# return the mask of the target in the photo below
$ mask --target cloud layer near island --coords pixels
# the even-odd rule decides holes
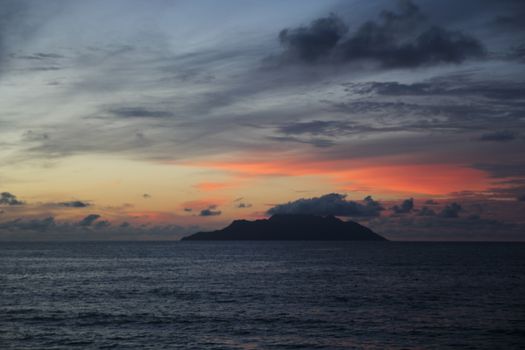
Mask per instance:
[[[373,200],[370,196],[365,198],[362,203],[346,200],[346,195],[335,193],[331,193],[320,197],[299,199],[285,204],[279,204],[271,208],[266,212],[270,215],[283,214],[305,214],[327,216],[327,215],[353,217],[374,217],[379,216],[380,212],[384,209],[379,202]]]

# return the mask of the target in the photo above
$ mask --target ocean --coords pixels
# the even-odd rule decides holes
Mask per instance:
[[[383,349],[516,349],[525,347],[525,243],[419,243],[397,242],[82,242],[4,243],[0,244],[0,349]]]

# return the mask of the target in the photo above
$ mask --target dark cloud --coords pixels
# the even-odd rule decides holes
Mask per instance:
[[[201,210],[199,214],[199,216],[205,217],[210,216],[216,216],[221,215],[222,212],[219,210],[214,210],[215,208],[215,206],[213,206],[206,209]]]
[[[482,197],[486,198],[490,198],[497,201],[495,202],[500,202],[500,200],[504,200],[509,201],[518,199],[525,191],[525,175],[521,175],[520,177],[512,178],[503,177],[495,176],[491,174],[494,178],[499,180],[492,183],[496,186],[491,188],[486,191],[482,192],[475,192],[471,195],[475,198],[479,198]]]
[[[460,204],[454,202],[449,204],[448,204],[440,211],[439,216],[439,217],[444,218],[458,218],[459,216],[459,212],[463,210]]]
[[[513,46],[507,56],[508,59],[512,60],[516,60],[521,62],[525,62],[525,44],[521,44],[519,45]]]
[[[436,214],[434,210],[426,206],[423,206],[419,211],[417,215],[420,216],[435,216]]]
[[[390,113],[392,121],[404,114],[416,118],[411,122],[404,122],[403,127],[408,129],[415,128],[424,129],[422,128],[447,129],[483,130],[503,122],[510,125],[519,125],[518,121],[521,115],[521,107],[509,105],[491,103],[490,101],[473,103],[470,105],[463,103],[466,101],[447,104],[445,102],[431,103],[427,101],[421,101],[422,103],[376,101],[368,100],[370,101],[359,101],[340,106],[342,110],[347,109],[353,110],[356,112],[366,112],[384,115]],[[381,131],[381,128],[375,128]]]
[[[404,67],[408,68],[441,63],[460,63],[468,58],[485,56],[485,51],[482,45],[477,39],[459,31],[454,31],[426,23],[425,18],[416,5],[410,1],[401,1],[399,12],[383,11],[378,21],[368,21],[363,24],[351,35],[346,35],[347,28],[340,18],[332,14],[328,17],[315,20],[309,26],[282,30],[279,35],[280,44],[286,49],[281,58],[286,62],[301,62],[309,64],[319,62],[325,62],[333,64],[360,61],[369,61],[377,63],[383,67]]]
[[[472,165],[473,168],[485,171],[489,173],[491,177],[498,178],[513,178],[511,177],[523,178],[525,173],[525,163],[521,163],[476,163]]]
[[[193,209],[191,208],[184,208],[184,211],[187,212],[192,212]]]
[[[64,56],[59,54],[53,53],[45,53],[40,52],[29,55],[16,56],[17,58],[31,60],[44,60],[55,59],[64,58]]]
[[[240,209],[248,208],[252,207],[252,204],[248,203],[240,202],[242,203],[238,203],[236,207]]]
[[[22,201],[18,200],[16,196],[8,192],[2,192],[0,195],[0,205],[8,205],[12,206],[17,205],[21,205],[26,204]]]
[[[503,131],[496,131],[483,134],[479,137],[480,142],[481,141],[487,141],[502,142],[506,142],[511,141],[516,139],[516,134],[517,133],[506,130],[501,130]]]
[[[481,219],[480,215],[476,214],[472,214],[468,216],[467,219],[468,220],[481,220]]]
[[[145,199],[150,199],[152,196],[150,194],[146,193],[145,193],[141,196]]]
[[[123,222],[117,225],[112,225],[109,221],[103,220],[92,222],[87,226],[80,222],[75,223],[71,222],[56,222],[55,217],[43,217],[45,218],[22,219],[18,219],[5,222],[0,222],[0,240],[16,241],[23,240],[142,240],[161,239],[178,239],[183,236],[200,230],[200,228],[195,226],[184,227],[172,224],[164,225],[139,224],[135,225],[128,222]]]
[[[302,138],[290,136],[284,136],[286,137],[278,136],[270,136],[266,138],[269,140],[281,142],[289,142],[305,144],[311,145],[318,148],[325,148],[334,146],[335,142],[329,139],[323,138]]]
[[[6,59],[8,50],[7,43],[8,35],[12,30],[12,28],[17,22],[24,14],[26,9],[22,2],[23,1],[7,0],[3,0],[0,6],[0,68],[2,68],[2,62]]]
[[[391,209],[397,214],[401,214],[410,213],[414,208],[414,202],[413,198],[410,198],[405,200],[400,204],[402,205],[396,205]]]
[[[521,202],[525,202],[525,194],[522,194],[518,196],[517,199],[517,200]]]
[[[363,96],[357,99],[353,98],[346,102],[324,101],[334,113],[347,116],[362,114],[367,114],[368,122],[364,120],[360,123],[354,121],[345,133],[355,135],[366,133],[413,131],[423,132],[437,131],[451,135],[456,132],[470,133],[469,139],[473,138],[472,132],[491,133],[499,129],[510,130],[517,135],[521,134],[524,105],[525,86],[524,82],[475,80],[468,74],[457,74],[410,84],[395,82],[382,82],[350,83],[344,84],[345,90]]]
[[[49,135],[47,133],[43,133],[35,132],[32,130],[27,130],[23,135],[24,140],[27,141],[31,142],[36,141],[44,141],[49,139]]]
[[[84,227],[88,227],[92,225],[95,221],[101,217],[100,215],[96,214],[90,214],[83,218],[78,224],[80,226]]]
[[[89,207],[90,205],[89,203],[81,201],[71,201],[67,202],[63,202],[57,203],[61,206],[73,208],[82,208]]]
[[[36,67],[31,67],[26,70],[33,71],[43,71],[41,72],[50,71],[56,71],[62,69],[61,67],[57,66],[34,66]]]
[[[94,223],[96,224],[93,225],[95,229],[102,229],[107,228],[112,225],[110,223],[110,222],[106,220],[101,220]]]
[[[207,208],[200,211],[199,216],[205,217],[212,216],[218,216],[222,214],[223,213],[219,210],[217,210],[218,205],[212,205],[214,204],[210,205]]]
[[[307,214],[327,216],[326,215],[360,217],[372,217],[379,216],[380,212],[384,209],[379,202],[373,200],[370,196],[366,197],[362,203],[346,200],[346,195],[335,193],[331,193],[320,197],[308,198],[303,198],[283,204],[276,205],[268,210],[267,214],[271,215],[280,214]]]
[[[286,59],[295,59],[306,62],[311,63],[315,62],[322,58],[328,57],[347,31],[347,27],[342,20],[333,14],[328,17],[315,20],[307,27],[301,27],[293,29],[283,29],[279,34],[279,41],[286,49]]]
[[[519,30],[525,30],[525,25],[523,20],[525,13],[523,13],[519,15],[509,16],[500,16],[496,18],[493,22],[493,26],[494,25],[501,29],[512,30],[510,31]]]
[[[484,53],[481,43],[476,39],[457,31],[451,31],[438,27],[433,27],[426,30],[417,37],[414,42],[397,45],[394,38],[389,38],[389,35],[371,22],[362,27],[355,36],[343,44],[344,56],[346,61],[364,60],[368,59],[376,61],[386,67],[414,67],[425,65],[443,63],[460,63],[471,57],[482,57]]]
[[[391,96],[435,96],[439,95],[444,96],[482,96],[490,99],[503,100],[515,99],[522,100],[525,93],[525,82],[497,81],[471,81],[463,76],[450,76],[452,77],[436,78],[421,82],[407,84],[396,82],[370,82],[345,85],[356,93],[363,94],[374,93],[378,95]]]
[[[392,31],[399,32],[404,32],[409,31],[417,27],[422,21],[426,20],[426,16],[422,14],[418,6],[409,0],[402,0],[398,1],[399,13],[387,10],[383,10],[380,14],[380,18],[384,21],[384,26]]]
[[[50,1],[43,5],[39,1],[16,0],[0,0],[0,75],[4,69],[4,64],[18,56],[14,53],[21,49],[35,35],[39,33],[39,29],[46,23],[49,18],[55,15],[59,10],[63,8],[63,3],[59,1]],[[53,53],[44,53],[40,52],[33,55],[28,55],[28,57],[33,57],[38,60],[38,58],[56,59]],[[29,70],[45,70],[47,67],[34,67]]]
[[[174,116],[171,112],[159,110],[155,110],[142,107],[120,107],[122,108],[117,108],[109,110],[109,111],[113,116],[121,118],[168,118]]]
[[[279,132],[289,135],[299,135],[303,134],[320,135],[330,135],[334,136],[338,134],[343,133],[347,130],[353,129],[352,128],[351,124],[347,122],[336,121],[330,120],[313,120],[315,121],[289,123],[283,126],[279,127]]]
[[[2,223],[0,223],[0,230],[7,230],[5,229],[14,230],[12,229],[19,230],[25,230],[43,232],[55,227],[56,225],[55,221],[53,217],[49,217],[42,219],[30,219],[28,220],[18,219]]]
[[[500,1],[504,6],[506,11],[502,14],[498,14],[490,23],[496,29],[514,34],[525,31],[525,21],[523,20],[525,16],[525,6],[523,1],[519,0],[509,0],[505,1]]]

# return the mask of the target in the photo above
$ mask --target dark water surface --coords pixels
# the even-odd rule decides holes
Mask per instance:
[[[525,244],[482,243],[281,242],[95,242],[91,243],[0,243],[0,349],[111,349],[347,349],[435,349],[452,348],[515,349],[525,347]]]

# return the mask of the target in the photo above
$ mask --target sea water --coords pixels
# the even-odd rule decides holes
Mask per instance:
[[[139,242],[15,243],[0,243],[0,349],[373,349],[433,349],[456,348],[483,349],[516,349],[525,347],[525,244],[509,243],[413,243],[391,242]]]

